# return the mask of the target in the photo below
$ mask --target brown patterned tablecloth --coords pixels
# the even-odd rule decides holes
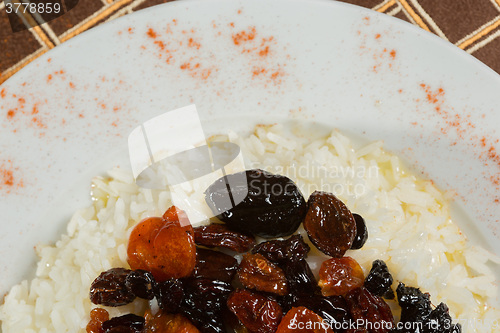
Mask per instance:
[[[495,71],[500,73],[500,0],[341,0],[349,3],[363,6],[412,23],[439,36],[476,57]],[[26,65],[44,53],[77,35],[100,24],[141,9],[169,1],[170,0],[80,0],[74,8],[62,16],[45,24],[19,32],[13,33],[7,16],[4,1],[0,0],[0,84]]]

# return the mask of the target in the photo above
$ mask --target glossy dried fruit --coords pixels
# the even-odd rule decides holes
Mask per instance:
[[[329,324],[324,321],[320,316],[307,308],[302,306],[300,307],[295,307],[286,313],[278,327],[276,333],[300,332],[301,333],[318,333],[322,332],[327,333],[334,333],[334,331],[330,328]]]
[[[144,318],[140,316],[133,314],[127,314],[122,316],[112,318],[109,320],[104,322],[102,327],[103,327],[105,333],[139,333],[143,330],[145,322]]]
[[[128,289],[136,296],[143,299],[152,300],[154,297],[154,290],[156,283],[151,273],[147,271],[143,270],[138,270],[134,271],[131,271],[126,278],[125,283]]]
[[[452,319],[449,313],[449,310],[446,304],[440,303],[430,314],[423,326],[423,333],[457,333],[461,332],[461,324],[453,324]]]
[[[183,285],[181,281],[177,279],[170,279],[157,284],[154,291],[156,299],[160,308],[166,312],[175,313],[179,311],[181,304],[184,298],[184,292]]]
[[[100,274],[92,283],[90,289],[90,299],[92,303],[115,307],[127,304],[133,301],[136,297],[126,285],[126,279],[131,270],[120,268],[112,268]]]
[[[252,253],[256,254],[257,253],[261,254],[269,260],[275,263],[282,263],[286,261],[297,261],[302,259],[306,257],[310,249],[309,245],[305,243],[301,235],[294,235],[285,240],[273,240],[261,243],[257,245],[252,249]]]
[[[216,224],[215,223],[208,225],[194,228],[194,239],[196,244],[208,247],[223,247],[240,253],[249,251],[255,244],[255,238],[251,235],[246,234],[229,229],[227,225],[223,224]]]
[[[284,272],[287,281],[289,292],[298,295],[313,294],[319,291],[318,283],[307,262],[305,259],[294,261],[290,261],[286,262],[281,266]]]
[[[310,196],[308,202],[308,209],[304,221],[304,227],[311,241],[319,250],[328,255],[334,257],[342,257],[347,250],[351,248],[356,232],[356,223],[353,216],[350,211],[343,202],[330,193],[319,191],[315,191]]]
[[[212,279],[214,280],[218,280],[230,283],[232,280],[238,268],[238,263],[235,258],[227,254],[221,252],[198,248],[197,251],[197,262],[194,273],[195,277]]]
[[[361,326],[358,325],[358,329],[363,329],[370,333],[386,333],[391,331],[394,326],[394,319],[390,308],[381,297],[372,295],[366,288],[362,287],[351,291],[344,296],[349,308],[350,314],[355,322],[361,324]]]
[[[332,258],[323,262],[320,269],[319,274],[320,280],[318,284],[321,288],[322,294],[325,296],[344,295],[348,292],[362,286],[364,282],[364,274],[359,264],[351,257],[343,257],[341,258]]]
[[[222,315],[226,305],[227,298],[233,289],[230,284],[222,281],[199,278],[189,279],[184,281],[184,299],[181,306],[181,312],[196,325],[201,332],[213,333],[211,332],[220,333],[224,332],[224,325],[222,319]]]
[[[401,308],[401,322],[422,322],[426,320],[429,316],[432,310],[431,306],[430,295],[427,293],[422,293],[419,288],[409,287],[405,286],[403,283],[399,283],[396,291],[399,304]]]
[[[385,295],[390,296],[385,298],[394,298],[394,294],[391,288],[393,282],[393,278],[389,271],[387,266],[384,261],[380,260],[376,260],[372,262],[372,267],[368,275],[365,280],[364,285],[373,295],[381,297]],[[393,297],[390,297],[391,293]]]
[[[196,263],[196,250],[192,234],[191,235],[190,226],[185,224],[186,218],[185,213],[172,206],[164,215],[164,217],[154,217],[146,219],[141,222],[133,229],[129,239],[127,251],[129,265],[133,270],[142,269],[151,272],[156,281],[164,281],[171,278],[180,278],[188,276],[192,273]],[[182,220],[185,225],[180,225]]]
[[[351,246],[351,249],[358,249],[362,248],[368,238],[368,229],[367,229],[365,221],[361,215],[354,213],[352,213],[356,223],[356,234],[354,238],[353,242]]]
[[[191,323],[191,321],[181,314],[174,314],[168,313],[164,311],[159,311],[154,315],[152,315],[150,310],[147,310],[145,314],[145,326],[144,331],[150,333],[197,333],[201,332]]]
[[[241,231],[267,238],[288,236],[295,232],[302,221],[306,211],[306,203],[300,191],[293,181],[284,176],[272,174],[262,170],[256,169],[229,175],[221,178],[207,188],[205,199],[212,212],[231,227]],[[231,203],[240,201],[233,198],[242,199],[234,208]]]
[[[95,308],[91,310],[90,314],[90,318],[89,322],[86,327],[86,332],[89,333],[104,333],[104,328],[103,330],[102,325],[105,321],[109,320],[109,313],[105,309],[99,308]]]
[[[260,254],[245,254],[239,267],[237,274],[239,280],[246,288],[272,293],[279,295],[284,295],[288,292],[287,281],[283,270],[272,263]]]
[[[237,317],[243,325],[247,328],[249,332],[256,333],[271,333],[275,332],[282,318],[282,311],[280,305],[275,300],[247,290],[237,290],[230,295],[227,301],[227,306]]]

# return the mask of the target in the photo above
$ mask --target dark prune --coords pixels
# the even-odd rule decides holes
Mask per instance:
[[[220,333],[224,332],[224,326],[222,318],[223,311],[226,306],[227,298],[233,289],[230,284],[222,281],[213,280],[201,278],[187,279],[183,283],[185,288],[184,290],[185,296],[181,306],[181,312],[194,323],[201,332],[212,333]]]
[[[227,306],[238,318],[243,325],[252,333],[271,333],[275,332],[282,318],[282,310],[279,304],[272,298],[263,296],[247,290],[237,290],[230,295],[227,301]]]
[[[155,282],[154,278],[150,272],[143,270],[137,270],[129,273],[126,278],[125,283],[128,289],[137,297],[145,299],[150,300],[154,298],[154,290],[156,282]]]
[[[163,310],[167,312],[174,313],[178,312],[181,304],[184,297],[184,292],[183,285],[181,281],[177,279],[169,279],[171,280],[164,281],[157,284],[154,291],[159,307]]]
[[[306,202],[297,186],[288,177],[272,174],[262,170],[256,169],[229,175],[221,178],[208,187],[205,193],[205,200],[213,213],[230,226],[239,230],[266,238],[281,237],[290,235],[296,231],[303,219],[306,212]],[[237,205],[233,207],[232,202]]]
[[[343,202],[330,193],[319,191],[314,191],[308,199],[308,209],[304,221],[304,227],[312,243],[322,252],[330,256],[339,258],[343,256],[347,250],[351,248],[357,230],[356,223],[352,214]]]
[[[95,308],[91,310],[90,314],[90,318],[89,322],[86,327],[86,332],[89,333],[104,333],[104,331],[102,327],[102,325],[105,321],[109,320],[109,314],[105,309],[99,308]]]
[[[142,331],[144,327],[145,321],[143,317],[132,314],[127,314],[119,317],[115,317],[109,320],[104,322],[102,326],[105,333],[138,333]]]
[[[347,303],[352,319],[357,323],[361,323],[361,327],[358,326],[357,329],[364,329],[369,333],[386,333],[391,331],[394,326],[394,319],[390,308],[386,302],[382,298],[372,295],[366,288],[362,287],[353,290],[346,294],[344,297]]]
[[[393,278],[389,271],[387,266],[384,261],[380,260],[376,260],[372,262],[372,267],[368,275],[365,280],[364,285],[372,294],[380,297],[385,296],[390,296],[392,292],[392,298],[394,298],[394,294],[391,288],[393,282]]]
[[[283,318],[276,331],[276,333],[287,333],[291,332],[310,333],[335,333],[325,321],[317,314],[309,309],[305,307],[295,307],[288,311]]]
[[[354,213],[352,213],[356,223],[356,234],[354,238],[353,242],[351,246],[351,249],[361,249],[365,243],[368,238],[368,231],[364,220],[363,217],[358,214]]]
[[[238,268],[238,263],[235,258],[227,254],[221,252],[198,248],[197,251],[197,264],[193,275],[198,278],[205,278],[222,281],[230,283],[232,280]]]
[[[401,317],[400,321],[404,323],[407,322],[422,322],[426,320],[429,316],[432,310],[431,307],[430,295],[427,293],[422,293],[419,288],[410,287],[406,287],[403,283],[399,283],[396,291],[399,304],[401,308]]]
[[[255,239],[253,236],[239,232],[234,231],[229,229],[227,225],[214,223],[207,226],[202,226],[194,228],[194,239],[196,244],[209,247],[223,247],[234,251],[240,253],[249,251],[255,244]]]
[[[351,257],[343,257],[341,258],[332,258],[323,262],[320,268],[319,275],[320,279],[318,283],[324,296],[343,295],[352,290],[361,287],[364,281],[364,274],[359,264]]]
[[[242,285],[250,289],[254,289],[265,292],[272,293],[279,295],[285,295],[288,291],[287,280],[282,269],[276,266],[260,254],[245,254],[240,264],[237,274],[237,276]]]
[[[306,257],[310,249],[309,245],[305,243],[301,235],[294,235],[289,238],[285,240],[273,240],[261,243],[257,245],[252,249],[252,253],[256,254],[257,253],[261,254],[269,260],[275,263],[281,263],[285,261],[297,261],[302,259]]]
[[[313,294],[319,291],[317,281],[309,266],[309,265],[305,259],[300,260],[287,262],[281,266],[285,274],[287,280],[289,292],[296,295]]]
[[[432,310],[429,316],[423,325],[423,333],[454,333],[461,332],[461,324],[453,324],[451,316],[449,314],[449,310],[445,303],[441,303],[433,310]]]
[[[126,279],[131,270],[120,268],[112,268],[100,274],[93,282],[90,288],[90,299],[92,303],[115,307],[131,303],[135,298],[135,296],[126,285]]]

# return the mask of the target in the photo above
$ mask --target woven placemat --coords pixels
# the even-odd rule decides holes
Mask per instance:
[[[500,0],[345,0],[345,2],[362,6],[412,23],[439,36],[476,57],[498,73],[500,72]],[[167,2],[169,0],[80,0],[74,8],[62,16],[40,26],[14,33],[11,29],[4,2],[0,0],[0,84],[6,80],[24,66],[46,52],[79,34],[98,25],[124,15],[155,5]]]

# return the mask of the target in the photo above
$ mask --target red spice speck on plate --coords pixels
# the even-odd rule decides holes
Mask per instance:
[[[147,34],[150,38],[154,38],[153,39],[158,37],[157,33],[151,28],[149,28],[147,32]]]
[[[6,96],[6,92],[5,88],[2,88],[1,92],[0,90],[0,96],[1,98],[5,98]]]

